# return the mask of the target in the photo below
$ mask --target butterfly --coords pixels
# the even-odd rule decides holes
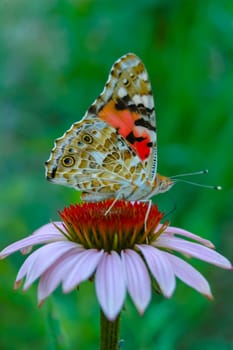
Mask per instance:
[[[142,200],[148,200],[155,195],[169,190],[174,184],[173,180],[157,173],[157,151],[156,128],[155,109],[151,86],[146,68],[140,59],[134,53],[128,53],[114,63],[103,91],[87,111],[82,119],[74,123],[64,135],[56,140],[49,159],[46,163],[46,176],[48,180],[54,183],[72,187],[81,192],[81,200],[86,201],[99,201],[107,199]]]

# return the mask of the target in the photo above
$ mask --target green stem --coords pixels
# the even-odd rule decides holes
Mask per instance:
[[[120,317],[120,313],[114,321],[109,321],[104,314],[102,310],[100,312],[100,326],[101,330],[100,339],[100,350],[118,350],[119,340],[119,335]]]

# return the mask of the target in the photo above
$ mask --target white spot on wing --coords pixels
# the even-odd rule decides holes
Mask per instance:
[[[137,94],[135,95],[134,95],[132,99],[133,99],[133,101],[136,105],[143,104],[146,108],[150,108],[151,110],[154,106],[154,104],[153,97],[150,95],[141,95]]]
[[[124,87],[120,87],[118,91],[118,96],[121,98],[125,96],[127,96],[127,94],[128,94],[126,89]]]
[[[154,103],[152,95],[143,95],[141,96],[142,102],[145,106],[145,107],[150,108],[150,109],[154,107]]]
[[[134,103],[137,105],[143,102],[142,100],[142,96],[137,94],[135,94],[132,99],[133,99]]]
[[[146,72],[145,71],[141,73],[140,72],[139,77],[140,79],[146,81],[148,80],[148,76]]]

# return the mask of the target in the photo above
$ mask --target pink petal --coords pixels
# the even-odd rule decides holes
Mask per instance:
[[[10,245],[4,249],[0,252],[0,259],[4,259],[4,258],[17,251],[23,250],[34,245],[39,244],[47,243],[49,242],[61,240],[66,240],[65,236],[55,227],[53,223],[50,223],[43,226],[37,230],[31,235]],[[55,224],[59,226],[63,223],[57,222]]]
[[[202,274],[201,274],[194,268],[189,264],[183,260],[169,253],[164,252],[168,259],[171,263],[175,275],[185,283],[199,292],[205,295],[211,300],[212,296],[209,284]]]
[[[83,248],[76,247],[71,250],[56,260],[41,276],[38,288],[38,303],[41,304],[43,300],[49,296],[66,277],[77,258],[77,256],[85,249]]]
[[[92,276],[104,252],[105,251],[99,251],[96,249],[87,249],[89,250],[85,250],[78,255],[73,261],[73,265],[70,265],[70,270],[66,277],[64,277],[63,282],[63,289],[64,293],[66,293],[73,289],[77,286],[83,281],[86,280]]]
[[[16,278],[16,285],[26,274],[26,279],[24,289],[25,290],[40,276],[59,258],[70,250],[79,247],[76,243],[67,241],[58,242],[50,243],[38,249],[29,256],[21,267]]]
[[[137,248],[139,248],[143,255],[152,274],[158,283],[164,296],[168,297],[172,297],[171,296],[175,288],[175,275],[174,275],[172,267],[169,261],[162,251],[159,250],[154,247],[146,245],[137,245]]]
[[[199,242],[200,243],[210,248],[214,248],[214,246],[212,242],[201,237],[183,229],[174,227],[168,226],[165,231],[163,235],[162,236],[165,234],[173,234],[171,235],[177,234],[181,236],[183,236]]]
[[[126,292],[126,287],[123,274],[122,272],[123,268],[121,260],[119,256],[116,252],[112,251],[111,253],[104,253],[104,254],[97,268],[95,279],[96,292],[98,300],[104,313],[109,320],[114,320],[117,316],[121,310],[125,298]]]
[[[140,313],[143,313],[147,306],[150,300],[151,296],[151,283],[149,274],[146,266],[143,260],[138,253],[132,250],[128,249],[121,253],[124,274],[128,291],[135,305]]]
[[[210,263],[223,268],[228,269],[232,269],[231,263],[223,256],[215,251],[211,249],[196,243],[190,242],[179,238],[173,237],[164,237],[162,235],[155,241],[154,245],[157,247],[161,247],[178,251],[186,255],[194,257]]]

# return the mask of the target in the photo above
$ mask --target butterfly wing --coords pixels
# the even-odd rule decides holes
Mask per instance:
[[[122,136],[116,133],[116,130],[104,121],[98,118],[92,119],[85,118],[84,120],[76,123],[60,138],[55,141],[55,146],[52,151],[50,158],[46,163],[46,169],[47,179],[55,183],[73,187],[82,192],[82,199],[92,201],[96,201],[111,198],[128,198],[143,181],[145,174],[141,161]]]
[[[86,114],[87,118],[94,118],[97,116],[108,123],[111,126],[116,129],[119,134],[125,139],[132,149],[138,156],[142,162],[147,174],[147,179],[151,184],[155,178],[157,170],[156,124],[154,103],[151,86],[147,72],[142,62],[136,55],[130,53],[120,58],[113,66],[110,72],[109,78],[102,93],[91,106]]]
[[[89,109],[81,121],[74,123],[68,131],[60,138],[55,141],[55,145],[46,164],[46,175],[48,180],[55,183],[73,187],[81,191],[83,199],[93,201],[109,198],[123,198],[133,200],[139,199],[150,193],[153,187],[152,183],[156,175],[157,165],[155,118],[154,104],[148,75],[143,64],[138,57],[133,54],[127,54],[118,60],[112,67],[109,78],[102,93]]]

